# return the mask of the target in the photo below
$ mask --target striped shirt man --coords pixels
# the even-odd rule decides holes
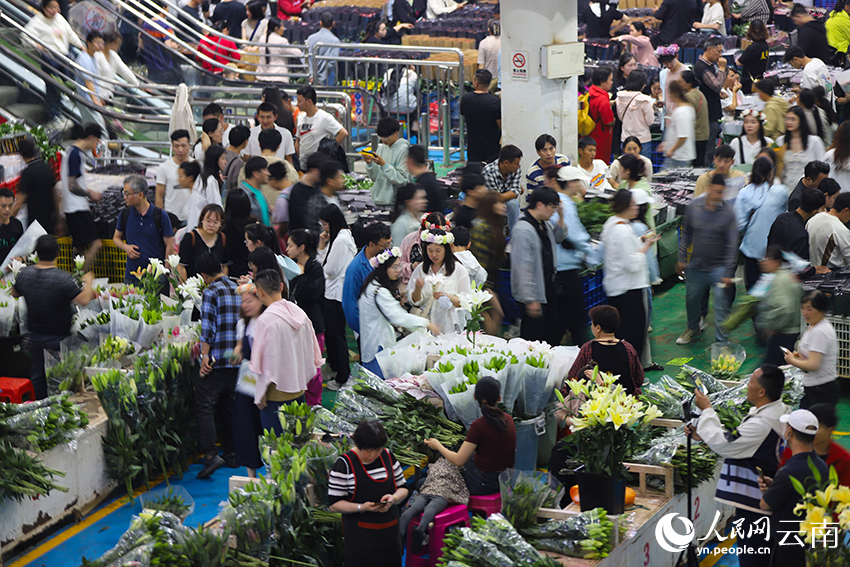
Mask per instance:
[[[536,160],[529,168],[526,175],[526,187],[529,192],[545,185],[545,171],[551,167],[560,167],[572,165],[569,158],[561,154],[555,154],[554,164],[548,167],[541,166],[541,159]]]

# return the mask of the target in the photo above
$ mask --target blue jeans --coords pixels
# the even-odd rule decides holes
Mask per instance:
[[[640,154],[645,157],[651,160],[652,156],[652,142],[651,140],[641,144],[641,149]],[[645,172],[648,174],[649,172]]]
[[[512,231],[513,227],[519,219],[520,211],[518,199],[512,199],[505,202],[507,209],[507,218],[509,231]]]
[[[687,279],[686,294],[687,326],[691,331],[698,332],[701,313],[701,304],[704,298],[712,290],[714,294],[715,320],[715,337],[717,342],[726,342],[726,335],[721,328],[721,323],[728,318],[735,295],[734,288],[719,289],[715,284],[720,282],[725,273],[723,269],[716,269],[712,271],[703,271],[688,267],[686,274]]]
[[[260,410],[260,421],[264,430],[274,431],[277,435],[281,435],[283,431],[278,414],[281,407],[285,405],[305,402],[305,397],[302,393],[302,395],[292,400],[280,402],[274,401],[267,401],[266,407]]]

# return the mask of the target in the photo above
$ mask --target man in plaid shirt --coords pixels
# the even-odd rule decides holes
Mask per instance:
[[[519,218],[519,203],[517,199],[524,192],[521,183],[522,175],[520,171],[520,164],[523,152],[517,147],[510,144],[501,148],[498,160],[487,165],[483,168],[482,173],[488,190],[499,192],[502,200],[507,205],[508,229],[512,229]]]
[[[196,265],[206,284],[201,309],[201,360],[200,377],[195,389],[196,416],[199,433],[199,446],[205,457],[203,469],[197,474],[198,478],[206,478],[223,465],[236,468],[232,430],[232,418],[238,367],[230,358],[237,342],[236,327],[240,312],[240,298],[236,291],[236,285],[223,272],[220,260],[208,251],[200,256]],[[224,458],[220,457],[215,446],[216,438],[216,424],[215,415],[218,406],[218,427]]]

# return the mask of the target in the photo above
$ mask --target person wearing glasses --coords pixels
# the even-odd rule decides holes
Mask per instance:
[[[163,210],[149,202],[147,196],[147,180],[139,175],[132,175],[124,179],[123,197],[126,207],[120,213],[117,220],[113,240],[116,246],[127,254],[127,258],[124,284],[138,284],[138,279],[131,273],[141,268],[147,267],[152,257],[164,261],[174,248],[174,234],[170,218]],[[167,285],[167,280],[163,280],[163,286]]]
[[[223,273],[228,274],[228,265],[226,244],[226,237],[221,233],[224,217],[224,211],[220,204],[211,203],[202,208],[197,226],[183,236],[179,248],[180,262],[177,269],[183,281],[198,274],[196,263],[198,259],[203,253],[210,252],[220,259]]]
[[[381,141],[375,153],[362,153],[367,165],[367,174],[374,183],[371,189],[372,200],[377,205],[394,205],[397,189],[411,182],[411,177],[407,167],[407,158],[410,145],[408,141],[400,137],[400,126],[398,121],[394,118],[388,116],[380,119],[377,126],[377,133]]]

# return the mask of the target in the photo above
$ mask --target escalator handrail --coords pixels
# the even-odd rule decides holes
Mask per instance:
[[[162,19],[166,20],[172,28],[181,28],[183,33],[189,35],[198,37],[199,39],[211,35],[232,41],[237,45],[262,47],[266,47],[270,46],[279,47],[279,44],[273,44],[266,42],[256,42],[233,37],[223,33],[208,25],[202,21],[197,21],[197,26],[206,33],[199,33],[193,24],[189,24],[178,15],[168,11]],[[148,17],[160,17],[161,13],[144,5],[143,0],[128,0],[138,5],[148,13]],[[303,57],[305,58],[310,47],[300,44],[289,44],[289,46],[304,52]],[[242,50],[237,47],[234,52],[244,55],[259,55],[259,53],[251,52]],[[115,0],[113,4],[126,7],[128,3],[123,0]],[[296,67],[308,67],[308,63],[304,62]],[[230,59],[235,62],[240,60]]]
[[[85,97],[79,96],[75,91],[68,88],[63,81],[58,81],[48,73],[32,65],[16,52],[0,43],[0,52],[30,72],[34,74],[44,81],[45,84],[50,83],[58,90],[67,95],[71,100],[76,101],[77,104],[81,104],[109,119],[119,119],[123,121],[135,122],[151,124],[151,123],[168,125],[170,121],[168,117],[163,118],[147,115],[137,115],[125,113],[118,113],[113,111],[108,108],[96,105]]]
[[[196,58],[218,67],[223,66],[220,62],[212,59],[197,51],[197,47],[188,44],[176,34],[161,25],[158,21],[138,12],[134,7],[122,3],[126,10],[161,33],[168,39],[190,52],[195,51]],[[151,41],[160,41],[152,36],[142,27],[116,12],[110,1],[106,0],[93,0],[98,5],[120,18],[136,29]],[[217,75],[199,65],[195,59],[187,57],[185,53],[171,49],[163,43],[162,47],[202,73],[217,77]],[[240,74],[257,76],[262,74],[256,70],[252,71],[240,69]],[[302,78],[308,75],[290,74],[288,75]],[[239,81],[250,85],[250,81]],[[159,14],[155,17],[159,19]]]

